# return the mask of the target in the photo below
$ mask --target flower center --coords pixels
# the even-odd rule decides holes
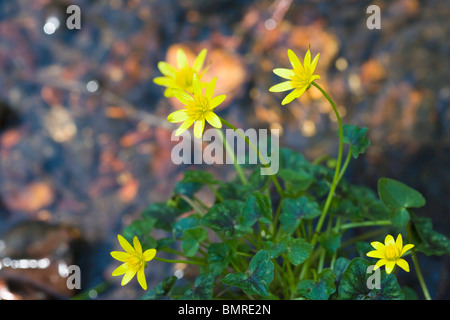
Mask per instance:
[[[388,260],[393,260],[397,259],[400,255],[400,253],[398,249],[395,244],[389,244],[386,248],[385,255]]]
[[[140,268],[144,261],[138,255],[134,254],[130,254],[130,255],[127,260],[127,263],[130,269],[136,270]]]
[[[311,74],[305,70],[300,70],[296,69],[298,70],[294,70],[295,75],[290,79],[294,82],[294,86],[302,86],[310,84],[311,80]]]
[[[186,67],[178,71],[178,73],[176,79],[177,84],[182,88],[188,91],[192,91],[192,83],[194,71],[192,68]]]
[[[189,106],[187,106],[187,115],[191,118],[197,120],[201,120],[205,119],[205,116],[208,111],[210,111],[210,105],[208,100],[204,98],[204,99],[199,98],[201,97],[195,97],[195,103]]]

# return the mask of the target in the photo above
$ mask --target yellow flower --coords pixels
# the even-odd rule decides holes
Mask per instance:
[[[168,87],[163,94],[167,97],[173,96],[172,89],[179,89],[193,94],[193,86],[192,81],[194,73],[196,73],[200,79],[208,69],[202,69],[207,52],[204,48],[197,56],[194,61],[192,67],[189,66],[185,52],[182,49],[178,49],[176,58],[178,69],[166,62],[162,61],[158,63],[158,68],[165,77],[156,77],[153,81],[158,85]],[[202,83],[202,85],[206,85],[206,83]]]
[[[303,66],[298,58],[292,50],[288,48],[288,56],[293,69],[277,68],[272,71],[277,75],[289,80],[270,87],[269,91],[274,92],[281,92],[293,89],[282,101],[282,105],[289,103],[295,99],[300,97],[305,91],[310,88],[312,82],[313,82],[321,77],[318,75],[313,75],[320,55],[320,53],[316,55],[311,63],[311,54],[309,48],[304,58]]]
[[[136,235],[133,240],[133,246],[122,236],[118,234],[118,239],[120,244],[125,251],[112,251],[110,256],[124,263],[113,271],[112,276],[119,276],[124,274],[121,284],[123,286],[127,284],[134,276],[137,272],[137,279],[142,288],[146,291],[147,285],[144,270],[147,265],[147,261],[153,260],[156,254],[156,249],[149,249],[142,253],[142,246]]]
[[[194,136],[201,139],[205,124],[205,120],[215,128],[222,128],[222,123],[219,117],[212,111],[225,100],[226,96],[224,95],[213,97],[216,81],[216,77],[208,84],[204,95],[203,94],[199,77],[194,72],[193,79],[193,96],[187,93],[178,89],[173,89],[173,93],[177,99],[185,105],[184,109],[176,111],[170,114],[167,119],[169,122],[176,123],[183,122],[177,130],[175,134],[177,136],[181,134],[194,124]]]
[[[386,271],[389,275],[393,270],[396,264],[409,273],[409,265],[404,259],[400,259],[402,255],[409,250],[415,246],[412,244],[408,244],[403,247],[403,241],[400,233],[395,241],[391,235],[387,235],[385,239],[385,244],[377,241],[370,243],[376,250],[368,252],[366,255],[369,257],[377,258],[381,259],[376,263],[374,270],[375,270],[384,265],[386,265]]]

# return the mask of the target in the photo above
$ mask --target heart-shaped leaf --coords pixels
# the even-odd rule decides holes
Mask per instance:
[[[369,140],[365,136],[368,130],[368,128],[363,127],[361,128],[355,125],[347,125],[349,124],[343,126],[343,142],[349,144],[353,158],[357,159],[359,155],[365,152],[366,149],[370,144]]]
[[[335,282],[335,277],[331,269],[324,269],[318,276],[317,281],[311,280],[303,280],[298,283],[297,289],[297,293],[302,297],[312,300],[328,300],[331,294],[332,294],[336,291]]]
[[[372,264],[370,262],[362,258],[354,258],[347,267],[341,279],[338,291],[338,296],[340,300],[403,300],[404,296],[402,290],[397,281],[393,273],[387,274],[384,270],[378,269],[371,273],[369,268]],[[373,284],[368,277],[379,276],[379,288],[373,287],[368,283]],[[376,274],[372,274],[375,272],[379,272]]]
[[[266,298],[269,294],[269,285],[272,281],[274,277],[274,266],[271,260],[268,252],[264,250],[260,250],[253,258],[250,263],[248,271],[244,273],[232,273],[227,275],[222,281],[223,283],[237,287],[243,290],[245,294],[252,295],[256,294]]]
[[[288,198],[283,200],[281,213],[280,218],[281,225],[284,231],[288,233],[293,233],[300,223],[300,219],[312,219],[320,215],[319,205],[314,201],[304,196],[300,196],[300,197],[293,199]]]
[[[380,198],[385,205],[392,210],[403,208],[418,208],[424,206],[426,202],[423,196],[417,191],[413,189],[401,182],[388,178],[380,178],[378,181],[378,193]]]

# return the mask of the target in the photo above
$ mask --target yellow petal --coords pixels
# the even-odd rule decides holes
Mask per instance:
[[[207,112],[205,115],[206,121],[214,127],[216,128],[220,128],[222,127],[222,123],[219,117],[213,112]]]
[[[403,244],[402,235],[400,234],[398,234],[395,244],[398,250],[398,252],[401,252],[403,248]]]
[[[371,241],[371,245],[378,251],[380,251],[384,252],[386,248],[384,244],[380,242],[376,241],[372,242]]]
[[[409,265],[406,260],[402,259],[398,259],[396,262],[397,265],[407,272],[409,272],[410,271],[409,266]]]
[[[134,276],[135,275],[137,270],[128,270],[125,274],[123,278],[122,277],[121,285],[123,286],[127,284]]]
[[[197,56],[193,64],[193,68],[196,72],[200,72],[204,63],[207,52],[206,48],[205,50],[204,48]]]
[[[390,244],[395,244],[395,241],[392,235],[387,235],[385,238],[385,245],[388,246]]]
[[[139,283],[144,290],[147,290],[147,284],[145,276],[144,268],[140,268],[137,272],[137,279]]]
[[[186,121],[188,118],[188,116],[185,109],[181,110],[179,110],[171,113],[171,114],[168,115],[167,120],[172,123],[177,123]]]
[[[210,109],[214,109],[215,108],[219,105],[225,100],[226,96],[227,95],[221,95],[214,97],[210,102]]]
[[[118,267],[112,272],[112,276],[119,276],[125,274],[129,269],[127,264],[125,263],[123,264]]]
[[[285,97],[281,103],[283,105],[287,104],[294,100],[294,99],[298,98],[303,94],[307,87],[308,86],[304,86],[300,88],[297,88]]]
[[[173,89],[173,94],[179,101],[185,105],[187,105],[194,101],[193,97],[189,94],[179,89]]]
[[[305,55],[304,60],[304,64],[303,64],[305,69],[308,70],[310,70],[311,64],[311,56],[310,49],[308,49]]]
[[[202,136],[203,131],[205,124],[205,120],[203,119],[201,120],[195,121],[194,128],[194,135],[195,137],[200,139]]]
[[[134,236],[133,241],[133,245],[135,249],[136,253],[138,253],[138,255],[141,255],[142,253],[142,247],[140,242],[138,238],[136,237],[138,236]]]
[[[296,98],[297,98],[297,94],[296,90],[294,90],[286,96],[282,101],[281,104],[283,105],[287,104],[291,102]]]
[[[269,89],[270,92],[281,92],[293,89],[292,82],[293,81],[287,81],[283,82],[273,86],[270,88]]]
[[[126,252],[120,251],[113,251],[110,253],[113,258],[119,261],[124,262],[129,258],[130,254]]]
[[[153,259],[155,257],[157,250],[155,249],[148,249],[143,253],[143,257],[145,261],[149,261]]]
[[[377,251],[373,250],[375,251],[371,251],[366,254],[366,256],[374,258],[378,258],[380,259],[385,258],[385,256],[384,252]]]
[[[396,263],[394,262],[396,261],[387,260],[386,263],[386,271],[389,275],[393,270],[394,268]]]
[[[202,91],[200,81],[197,74],[195,72],[193,75],[193,90],[194,96],[201,97],[202,97]]]
[[[163,61],[162,61],[157,64],[158,68],[163,75],[170,77],[176,77],[177,69],[168,63]]]
[[[284,68],[277,68],[273,70],[274,73],[279,76],[286,79],[291,79],[295,74],[293,70]]]
[[[311,64],[311,72],[315,72],[314,71],[317,65],[319,57],[320,57],[320,53],[318,53],[315,57]]]
[[[175,134],[175,136],[179,136],[180,135],[184,132],[194,123],[194,119],[190,118],[187,119],[187,120],[183,122],[177,130]]]
[[[174,85],[173,79],[166,77],[157,77],[153,79],[153,82],[158,85],[168,87],[173,87]]]
[[[374,269],[372,270],[375,270],[384,265],[388,262],[387,261],[386,259],[382,259],[380,260],[376,263]]]
[[[290,62],[294,69],[297,68],[302,68],[300,61],[293,51],[290,49],[288,49],[288,55]]]
[[[209,101],[210,100],[212,99],[215,88],[216,83],[217,79],[217,77],[214,77],[211,81],[211,82],[207,84],[207,88],[205,92],[205,99],[206,97]]]
[[[320,79],[321,77],[318,75],[312,75],[309,82],[311,83],[315,81],[316,80]]]
[[[173,89],[169,87],[170,88],[166,88],[166,90],[164,92],[164,97],[169,98],[174,96],[173,91]]]
[[[178,49],[176,58],[177,62],[178,69],[182,69],[189,66],[188,65],[187,58],[185,53],[182,49]]]
[[[412,244],[408,244],[406,245],[402,248],[401,255],[402,255],[408,251],[409,250],[413,248],[415,246]]]
[[[135,251],[133,247],[131,245],[123,236],[119,235],[118,234],[118,239],[121,246],[126,252],[130,253],[134,253]]]

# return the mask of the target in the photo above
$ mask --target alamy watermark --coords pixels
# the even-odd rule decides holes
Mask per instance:
[[[184,164],[232,164],[236,163],[241,164],[262,164],[260,171],[261,175],[272,175],[277,173],[279,168],[279,129],[270,129],[270,135],[268,129],[249,129],[245,130],[239,129],[235,130],[229,129],[224,130],[225,134],[215,129],[208,129],[203,134],[201,139],[193,138],[188,130],[179,136],[175,136],[175,130],[171,137],[171,141],[179,142],[173,148],[171,154],[171,159],[173,163],[177,165]],[[208,144],[203,148],[204,143]]]

